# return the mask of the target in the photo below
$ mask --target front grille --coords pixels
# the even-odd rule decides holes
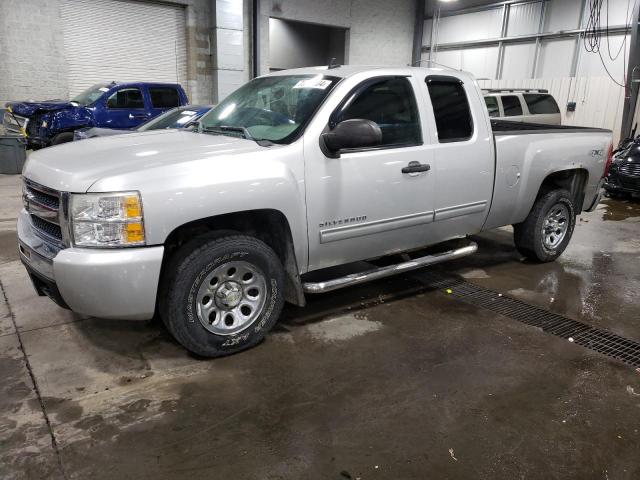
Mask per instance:
[[[45,236],[60,242],[62,241],[62,232],[60,226],[56,224],[47,221],[31,213],[31,219],[33,227],[41,234],[44,234]]]
[[[638,164],[624,164],[619,166],[618,168],[618,172],[623,175],[634,176],[639,176],[640,178],[640,163],[636,163]]]
[[[60,223],[62,218],[60,214],[61,200],[61,193],[25,179],[24,191],[25,203],[25,207],[30,215],[32,225],[34,232],[48,242],[53,242],[59,247],[64,247],[65,241]]]
[[[39,137],[39,127],[41,123],[41,119],[42,115],[34,114],[29,120],[27,124],[25,129],[29,137]]]
[[[26,190],[31,197],[38,203],[47,207],[54,210],[59,210],[59,196],[48,192],[45,192],[41,190],[37,190],[30,185],[26,185]]]

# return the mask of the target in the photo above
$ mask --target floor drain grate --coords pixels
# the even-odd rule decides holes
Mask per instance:
[[[640,366],[640,342],[630,340],[615,334],[563,316],[506,296],[494,291],[468,282],[458,277],[448,276],[434,272],[423,272],[416,275],[422,280],[428,282],[432,287],[440,289],[451,289],[451,294],[463,302],[487,309],[529,325],[539,328],[546,332],[569,340],[576,344],[616,359],[636,368]]]

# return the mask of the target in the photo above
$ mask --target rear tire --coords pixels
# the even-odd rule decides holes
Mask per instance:
[[[551,262],[560,256],[566,248],[571,238],[575,227],[576,211],[570,191],[558,189],[547,192],[537,199],[530,213],[522,223],[514,225],[514,240],[517,250],[524,256],[532,260],[540,262]]]
[[[72,132],[63,132],[54,136],[51,142],[52,146],[70,142],[73,141],[74,137],[74,133]]]
[[[194,354],[204,357],[218,357],[242,351],[258,344],[275,324],[283,307],[284,271],[279,259],[270,247],[256,238],[243,235],[226,235],[221,237],[214,233],[188,243],[179,249],[168,263],[159,301],[160,315],[167,328],[177,341]]]

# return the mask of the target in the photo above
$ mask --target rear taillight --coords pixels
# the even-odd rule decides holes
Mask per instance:
[[[604,178],[608,176],[609,170],[613,160],[613,146],[611,143],[608,150],[607,158],[602,178]]]

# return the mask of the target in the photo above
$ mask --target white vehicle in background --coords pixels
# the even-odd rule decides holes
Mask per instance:
[[[483,89],[484,98],[490,117],[493,118],[519,122],[555,125],[561,125],[561,114],[557,103],[553,96],[543,89]]]

